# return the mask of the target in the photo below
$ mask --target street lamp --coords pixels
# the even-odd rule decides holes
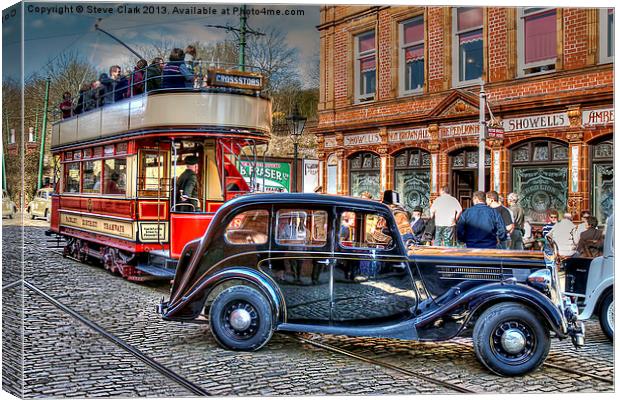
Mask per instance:
[[[297,175],[298,153],[298,147],[299,141],[304,129],[307,118],[300,115],[299,110],[297,104],[296,104],[292,113],[292,114],[287,117],[286,118],[289,134],[293,142],[294,148],[293,178],[292,188],[292,192],[297,192]]]

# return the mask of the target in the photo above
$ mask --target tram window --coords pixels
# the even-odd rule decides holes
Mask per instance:
[[[287,209],[283,210],[279,210],[277,214],[277,223],[276,242],[281,245],[323,246],[326,244],[327,232],[327,212],[320,210],[296,210]]]
[[[126,163],[126,159],[109,159],[104,162],[103,194],[124,194],[126,191],[126,174],[127,170]]]
[[[166,166],[167,153],[148,152],[144,151],[141,154],[140,167],[139,176],[138,174],[140,196],[156,196],[159,190],[164,195],[170,189],[167,187],[168,177],[167,179],[168,174]]]
[[[101,184],[101,161],[84,161],[83,164],[83,181],[82,192],[87,193],[99,193]]]
[[[265,210],[250,210],[236,215],[228,225],[225,232],[225,238],[229,243],[241,245],[254,244],[266,244],[268,239],[269,217],[269,212]]]
[[[75,162],[73,163],[69,163],[65,164],[65,177],[64,192],[73,193],[78,193],[80,189],[80,162]]]

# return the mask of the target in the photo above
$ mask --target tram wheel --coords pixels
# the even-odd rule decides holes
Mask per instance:
[[[479,361],[495,374],[506,376],[515,376],[525,374],[538,368],[545,361],[550,349],[550,339],[549,330],[529,308],[521,304],[513,303],[500,303],[491,307],[482,314],[474,326],[473,338],[474,350]]]
[[[274,322],[270,303],[259,291],[251,287],[238,285],[231,287],[221,292],[211,305],[209,322],[211,330],[216,341],[225,349],[245,351],[256,351],[265,345],[270,339],[273,333]]]

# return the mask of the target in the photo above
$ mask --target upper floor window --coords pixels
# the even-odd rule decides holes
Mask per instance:
[[[519,75],[526,75],[546,72],[555,70],[557,57],[557,34],[556,9],[536,8],[523,8],[518,22],[519,36]]]
[[[614,8],[604,8],[599,10],[599,26],[600,30],[599,35],[599,57],[601,63],[606,63],[613,62],[614,52]]]
[[[455,65],[453,76],[455,85],[475,83],[481,79],[483,68],[483,9],[471,7],[457,7],[453,13],[453,24],[454,28],[453,43],[453,53]]]
[[[401,83],[401,93],[422,92],[424,85],[424,72],[425,68],[424,57],[424,16],[419,16],[400,24],[400,36],[401,40],[400,47],[400,65],[405,67],[400,69],[401,73],[400,81]]]
[[[356,87],[355,92],[357,101],[365,101],[374,100],[376,87],[376,62],[375,39],[375,31],[369,31],[355,37],[355,75]]]

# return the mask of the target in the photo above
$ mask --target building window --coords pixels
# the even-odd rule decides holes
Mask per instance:
[[[568,190],[568,145],[561,143],[543,140],[527,142],[511,150],[512,160],[513,191],[520,195],[520,204],[524,210],[526,216],[534,223],[542,224],[547,222],[548,211],[552,209],[562,212],[566,210]]]
[[[401,93],[406,94],[423,91],[424,83],[424,72],[425,68],[424,55],[424,17],[421,15],[400,24],[400,36],[401,40],[400,49],[400,65],[405,67],[400,69],[401,73],[400,79],[401,85]]]
[[[599,10],[599,55],[601,63],[608,63],[613,62],[614,52],[614,8],[604,8]]]
[[[350,184],[349,191],[350,195],[355,196],[361,196],[362,193],[367,192],[371,195],[373,199],[380,199],[380,157],[373,153],[367,152],[362,152],[356,154],[349,159],[349,180]]]
[[[520,75],[527,75],[554,71],[556,67],[557,51],[557,32],[556,9],[538,8],[525,8],[520,11],[520,17],[518,22],[519,38],[519,67]]]
[[[593,214],[598,220],[600,224],[604,224],[609,216],[613,213],[614,201],[614,179],[613,174],[614,170],[613,161],[613,140],[610,139],[591,146],[592,172],[592,210]]]
[[[376,63],[375,40],[375,32],[371,31],[359,35],[355,37],[355,75],[356,87],[355,92],[357,101],[369,101],[375,99],[376,80]]]
[[[337,176],[338,170],[337,172],[338,163],[337,158],[335,154],[331,154],[327,160],[327,183],[326,194],[337,194]]]
[[[454,85],[459,85],[476,83],[482,78],[483,64],[483,9],[472,7],[459,7],[454,9],[453,14],[453,58],[455,63],[454,70]]]
[[[394,190],[401,194],[403,203],[408,210],[412,211],[414,207],[419,206],[425,211],[429,208],[430,184],[430,153],[420,149],[406,149],[394,155]]]

